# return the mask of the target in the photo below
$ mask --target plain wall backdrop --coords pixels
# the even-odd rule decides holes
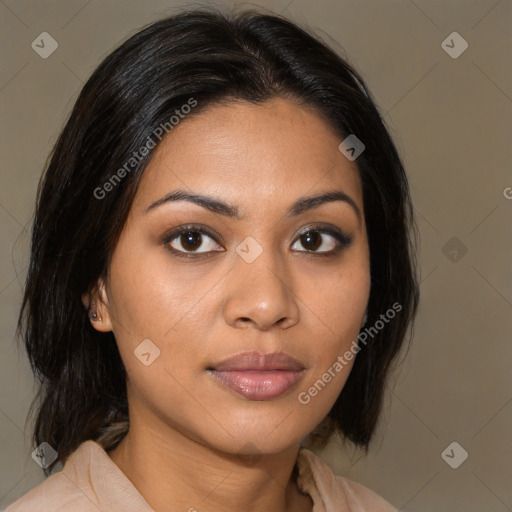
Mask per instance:
[[[258,7],[280,13],[315,32],[359,70],[374,95],[407,169],[421,238],[421,301],[410,352],[389,388],[382,424],[368,457],[341,449],[336,441],[320,453],[336,472],[368,486],[404,512],[498,512],[512,510],[512,381],[510,367],[512,356],[512,171],[512,4],[510,0],[277,0],[235,4],[240,7]],[[29,237],[37,184],[45,162],[82,85],[105,55],[144,25],[176,11],[176,7],[199,6],[205,3],[146,0],[4,0],[0,1],[0,35],[2,58],[0,81],[1,136],[0,237],[0,438],[2,457],[0,463],[0,505],[1,509],[45,479],[42,470],[31,458],[30,430],[24,426],[28,408],[34,394],[34,382],[24,351],[18,352],[15,328],[28,261]],[[31,45],[45,31],[59,44],[52,54],[43,59]],[[468,458],[454,470],[460,459],[465,450]],[[219,2],[209,4],[234,6],[235,2]]]

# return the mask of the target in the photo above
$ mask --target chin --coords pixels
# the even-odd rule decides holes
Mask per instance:
[[[264,410],[256,414],[237,415],[231,418],[227,418],[222,427],[214,422],[209,422],[210,430],[200,433],[204,443],[219,451],[235,455],[246,455],[250,456],[278,454],[295,445],[299,445],[301,441],[314,427],[316,423],[309,424],[302,418],[298,418],[295,412],[289,414],[284,407],[279,414],[265,414]],[[212,430],[212,423],[216,425]],[[224,425],[230,426],[224,429]]]

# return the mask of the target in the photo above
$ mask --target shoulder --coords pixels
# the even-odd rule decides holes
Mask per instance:
[[[6,508],[4,512],[39,512],[49,510],[53,512],[98,512],[99,508],[61,471],[49,477],[43,482],[26,493]]]
[[[4,512],[98,512],[107,510],[111,512],[148,512],[153,510],[129,480],[110,458],[101,445],[91,439],[82,443],[69,457],[65,463],[62,470],[50,476],[43,482],[25,494],[7,508]]]
[[[338,510],[340,506],[351,512],[397,512],[399,511],[383,498],[368,488],[350,479],[334,474],[330,466],[312,451],[305,449],[300,449],[298,461],[300,476],[299,483],[302,490],[309,493],[315,501],[321,502],[326,511]]]
[[[336,480],[339,486],[343,488],[347,496],[347,498],[352,510],[359,512],[398,512],[398,510],[383,498],[368,488],[357,482],[341,476],[335,476]]]

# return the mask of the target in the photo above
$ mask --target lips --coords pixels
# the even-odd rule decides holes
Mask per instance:
[[[293,358],[282,352],[276,352],[264,354],[257,352],[245,352],[229,358],[206,369],[219,383],[249,400],[268,400],[278,397],[287,391],[299,381],[303,374],[304,366]]]

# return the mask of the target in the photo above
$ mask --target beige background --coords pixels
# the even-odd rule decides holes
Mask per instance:
[[[343,452],[334,444],[322,454],[335,471],[368,486],[406,512],[487,512],[512,510],[512,382],[510,369],[512,320],[511,224],[512,216],[512,3],[508,0],[455,1],[433,0],[368,1],[344,0],[280,0],[255,3],[316,30],[360,71],[375,96],[408,170],[421,236],[421,303],[412,348],[387,402],[381,429],[369,457]],[[98,63],[112,48],[143,25],[188,3],[159,0],[1,0],[0,5],[2,63],[0,81],[1,135],[0,244],[0,438],[2,457],[0,464],[0,507],[4,507],[43,480],[42,471],[30,457],[31,448],[24,422],[33,393],[33,379],[23,352],[17,355],[15,326],[28,259],[28,238],[37,182],[47,156],[81,86]],[[48,59],[42,59],[30,46],[42,31],[50,32],[60,46]],[[441,42],[455,30],[470,44],[467,50],[454,60],[442,49]],[[452,470],[440,455],[455,440],[470,454],[461,466]]]

